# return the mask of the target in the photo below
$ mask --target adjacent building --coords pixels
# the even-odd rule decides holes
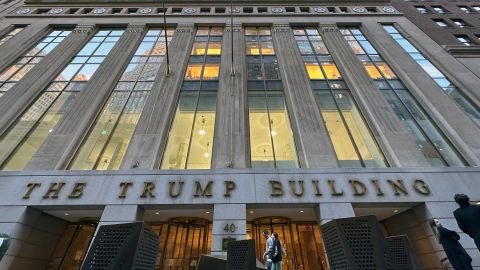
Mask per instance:
[[[480,69],[458,58],[387,1],[241,1],[168,1],[165,6],[153,1],[110,1],[30,0],[10,3],[0,20],[0,231],[13,237],[12,244],[0,265],[0,269],[79,269],[98,226],[144,220],[160,236],[157,269],[193,269],[202,254],[224,254],[227,242],[233,239],[256,239],[259,260],[266,244],[260,233],[265,229],[278,232],[289,254],[282,266],[286,269],[329,269],[319,225],[336,218],[376,214],[386,235],[407,234],[424,269],[441,269],[441,261],[445,256],[428,223],[434,217],[461,234],[461,242],[474,260],[475,269],[480,269],[480,254],[469,237],[461,233],[453,217],[455,193],[467,193],[474,202],[480,200],[480,93],[478,89]]]

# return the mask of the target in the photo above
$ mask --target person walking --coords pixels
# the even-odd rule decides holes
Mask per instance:
[[[282,245],[278,237],[278,234],[275,232],[272,233],[273,237],[273,255],[272,260],[273,264],[272,266],[272,270],[281,270],[282,268]]]
[[[454,231],[448,229],[444,227],[438,219],[432,219],[431,224],[432,228],[437,239],[442,246],[445,252],[450,263],[455,270],[473,270],[471,263],[472,259],[468,254],[463,247],[459,242],[460,236]]]
[[[456,194],[454,197],[455,200],[460,207],[453,212],[458,225],[461,230],[472,238],[473,238],[478,250],[480,251],[480,205],[474,205],[470,204],[470,199],[467,195],[463,194]]]
[[[274,245],[273,236],[269,235],[268,231],[266,230],[265,229],[262,233],[262,234],[266,240],[266,249],[263,255],[263,256],[265,263],[265,269],[270,270],[272,269],[272,258],[274,247]]]

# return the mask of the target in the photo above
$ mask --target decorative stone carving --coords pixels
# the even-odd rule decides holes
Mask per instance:
[[[274,32],[290,32],[291,30],[291,28],[289,24],[274,24],[273,26]]]
[[[178,33],[188,33],[193,31],[194,25],[195,24],[179,24],[176,29],[175,32]]]
[[[233,28],[231,24],[227,24],[225,27],[225,31],[230,32],[232,32],[233,29],[233,32],[240,32],[242,29],[242,25],[240,24],[235,24],[234,22],[233,26]]]
[[[283,13],[284,11],[284,9],[280,7],[274,7],[272,8],[271,9],[272,13]]]
[[[321,33],[330,32],[339,32],[339,29],[337,25],[335,24],[320,24],[319,26]]]
[[[229,8],[227,9],[228,13],[232,13],[233,10],[233,13],[240,13],[240,8],[236,7],[232,7],[234,8]]]
[[[352,10],[356,13],[365,13],[367,10],[363,7],[353,7]]]
[[[61,8],[54,8],[52,9],[47,13],[52,14],[59,14],[63,12],[63,9]]]
[[[31,9],[27,8],[23,8],[19,10],[18,9],[17,14],[27,14],[31,12]]]
[[[182,11],[187,14],[192,14],[196,13],[196,8],[188,7],[190,8],[186,8]]]
[[[389,13],[394,13],[396,12],[395,8],[394,8],[390,6],[386,6],[382,8],[383,11]]]
[[[152,9],[150,8],[143,8],[139,10],[140,14],[148,14],[152,13]]]
[[[104,14],[106,12],[106,8],[96,8],[95,10],[94,8],[93,14]]]
[[[319,13],[328,13],[328,9],[324,7],[315,7],[313,8],[314,12]]]

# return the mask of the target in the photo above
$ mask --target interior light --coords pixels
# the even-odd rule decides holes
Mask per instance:
[[[272,130],[271,133],[272,136],[276,136],[277,134],[278,133],[274,130]]]
[[[68,216],[70,214],[68,213],[64,213],[65,216]]]
[[[206,152],[204,153],[204,157],[207,158],[211,157],[210,156],[209,149],[209,144],[208,141],[206,146],[207,146]]]
[[[396,209],[392,211],[395,213],[398,213],[399,211],[400,210]]]
[[[208,211],[204,212],[207,214],[210,214],[210,212]]]
[[[50,134],[53,130],[54,129],[49,129],[48,133],[49,132]]]
[[[205,119],[203,115],[201,116],[202,118],[201,122],[202,124],[201,128],[198,133],[200,134],[198,135],[202,135],[202,136],[206,134],[206,132],[204,128],[205,123]]]
[[[300,213],[304,213],[304,210],[300,210]]]
[[[252,210],[251,209],[250,214],[253,214],[255,212]]]
[[[161,214],[159,212],[155,212],[156,216],[157,215]]]

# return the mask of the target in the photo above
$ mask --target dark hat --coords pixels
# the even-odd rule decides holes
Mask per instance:
[[[468,196],[465,194],[455,194],[454,199],[460,206],[464,206],[469,205],[469,200],[470,200]]]

